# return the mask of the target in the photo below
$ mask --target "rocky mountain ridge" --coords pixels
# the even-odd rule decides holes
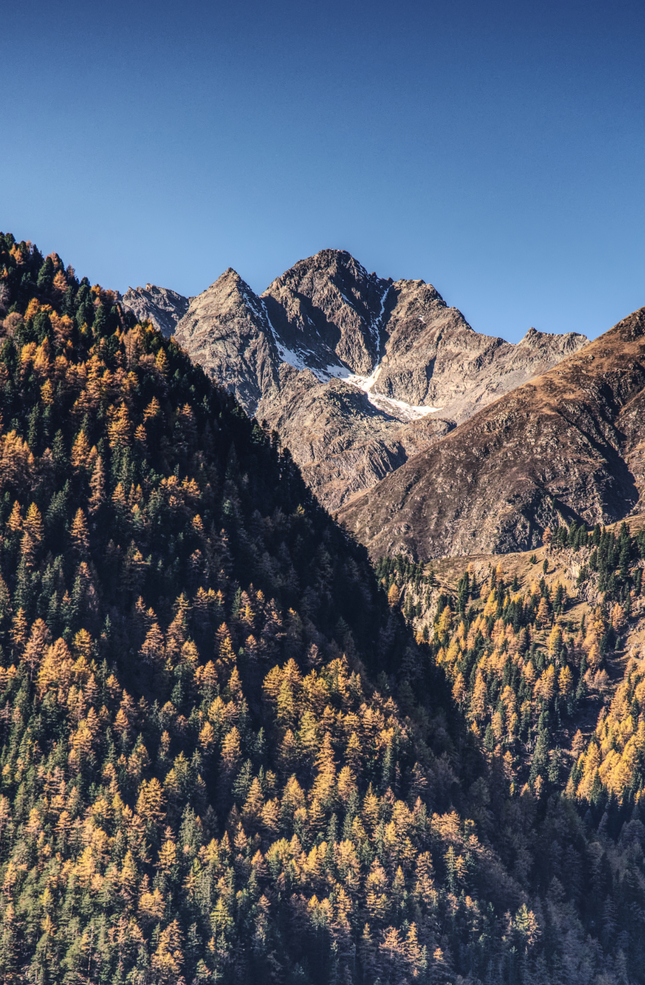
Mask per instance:
[[[447,305],[434,287],[420,280],[390,280],[369,273],[347,252],[325,249],[313,257],[299,261],[258,296],[231,267],[203,293],[193,299],[173,330],[177,340],[213,379],[231,391],[246,412],[277,431],[320,500],[333,511],[367,489],[492,400],[548,368],[586,343],[584,335],[547,335],[531,329],[518,345],[476,333],[457,309]],[[131,293],[128,302],[140,317]],[[139,308],[145,301],[138,288]]]
[[[164,336],[171,337],[179,320],[187,311],[191,299],[185,297],[172,290],[147,283],[145,287],[129,288],[119,299],[124,308],[133,312],[139,321],[148,321],[161,331]]]
[[[590,525],[615,522],[642,506],[645,484],[645,307],[541,376],[526,383],[483,409],[452,432],[415,456],[340,513],[340,517],[375,557],[400,551],[419,558],[528,550],[541,542],[544,529],[575,520]]]

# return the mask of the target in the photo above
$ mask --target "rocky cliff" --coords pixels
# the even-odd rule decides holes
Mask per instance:
[[[491,404],[434,444],[415,456],[342,511],[340,517],[375,556],[401,551],[420,558],[481,552],[501,553],[532,548],[541,542],[544,529],[575,518],[589,524],[613,522],[642,505],[645,489],[645,309],[641,309],[540,377],[524,384]]]
[[[277,430],[321,501],[333,511],[376,483],[495,398],[545,370],[586,343],[586,337],[572,333],[560,336],[541,334],[532,329],[518,345],[475,333],[458,310],[447,305],[432,285],[419,281],[383,279],[367,271],[347,252],[326,250],[296,264],[258,296],[231,268],[192,302],[174,330],[178,340],[211,377],[233,392],[245,411]]]
[[[135,288],[129,287],[126,293],[120,299],[123,306],[134,313],[140,321],[149,321],[167,337],[172,335],[178,322],[188,310],[189,299],[171,290],[146,283],[146,288],[139,287]]]
[[[277,397],[279,390],[279,368],[283,360],[279,350],[279,342],[271,328],[263,302],[239,276],[235,271],[229,268],[204,292],[192,300],[186,313],[177,326],[175,333],[177,340],[188,352],[193,360],[203,366],[212,378],[234,394],[238,402],[250,416],[255,415],[262,396]]]

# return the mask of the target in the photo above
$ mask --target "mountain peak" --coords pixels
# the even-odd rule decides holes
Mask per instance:
[[[169,289],[146,283],[145,287],[129,288],[120,300],[124,307],[134,313],[139,321],[148,321],[161,331],[167,338],[173,334],[176,324],[188,309],[189,299],[178,293]]]
[[[305,346],[319,353],[319,367],[340,362],[352,373],[368,376],[378,363],[382,348],[382,329],[385,299],[391,282],[382,280],[374,274],[368,274],[364,267],[347,251],[327,249],[301,260],[275,280],[263,294],[271,313],[272,321],[290,350],[298,351]]]
[[[251,288],[232,267],[228,267],[213,284],[192,300],[190,306],[177,326],[176,339],[204,369],[221,385],[233,393],[246,412],[252,416],[255,412],[262,393],[275,387],[280,360],[264,305]]]
[[[332,510],[364,490],[493,400],[549,368],[587,342],[581,335],[550,336],[531,329],[518,346],[475,332],[458,309],[448,306],[434,286],[420,278],[393,281],[368,272],[347,250],[325,249],[301,260],[275,280],[259,297],[233,267],[227,267],[214,283],[192,301],[174,330],[177,339],[217,382],[233,393],[245,411],[279,431],[321,501]]]
[[[273,295],[284,286],[297,290],[309,296],[326,283],[341,284],[346,287],[361,291],[366,289],[369,283],[380,280],[374,274],[370,275],[360,263],[347,251],[334,249],[324,249],[313,255],[300,260],[272,282],[264,293]]]
[[[211,292],[234,292],[255,297],[256,296],[251,287],[244,280],[234,268],[229,267],[202,293],[205,294]]]
[[[565,355],[570,355],[588,342],[587,337],[578,333],[572,332],[561,334],[548,333],[539,331],[532,326],[517,344],[516,348],[523,347],[553,351],[560,351]]]
[[[244,283],[243,280],[237,271],[233,268],[229,266],[220,276],[219,280],[229,280],[240,281]]]

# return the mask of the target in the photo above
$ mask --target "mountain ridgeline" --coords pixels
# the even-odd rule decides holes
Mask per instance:
[[[297,263],[258,297],[232,268],[185,308],[177,306],[174,333],[178,341],[215,381],[233,392],[245,411],[276,431],[300,467],[306,482],[325,506],[333,512],[443,436],[490,401],[550,367],[586,343],[586,338],[573,333],[555,337],[530,330],[517,346],[474,332],[457,309],[447,306],[434,287],[419,280],[390,281],[369,273],[345,251],[325,250]],[[163,329],[168,312],[157,307],[149,288],[130,289],[122,300],[140,317],[148,317]]]
[[[607,524],[643,510],[645,489],[645,309],[641,309],[540,377],[526,383],[487,406],[433,446],[421,452],[376,487],[348,505],[339,516],[376,557],[400,551],[422,559],[479,552],[504,553],[539,546],[545,530],[572,523]]]
[[[609,784],[588,798],[566,794],[566,778],[539,761],[529,783],[519,783],[505,754],[545,733],[552,694],[537,693],[526,720],[497,736],[496,681],[481,659],[491,642],[515,664],[513,687],[541,657],[525,645],[541,590],[510,611],[507,585],[496,577],[485,612],[467,611],[472,584],[461,590],[459,644],[451,649],[451,607],[433,640],[415,642],[398,611],[396,591],[382,592],[364,551],[319,505],[286,451],[170,339],[122,308],[115,293],[78,278],[58,257],[0,235],[0,942],[0,972],[5,983],[278,983],[288,985],[444,983],[626,983],[643,982],[645,889],[640,789],[613,802]],[[640,681],[634,671],[614,721],[642,715]],[[353,368],[367,372],[376,350],[376,336],[366,331]],[[636,590],[630,569],[641,548],[630,541],[621,593]],[[598,767],[599,750],[576,765],[582,779]],[[321,334],[321,361],[341,341]],[[368,317],[388,309],[375,289]],[[516,620],[525,637],[516,647],[507,626]],[[469,667],[474,668],[477,705],[471,709]],[[279,318],[264,300],[256,317]],[[438,316],[452,318],[435,296]],[[466,683],[453,697],[458,673]]]
[[[433,287],[421,281],[389,281],[367,273],[348,253],[327,250],[297,264],[257,297],[232,269],[177,314],[176,335],[186,350],[214,379],[233,391],[244,409],[275,430],[291,452],[312,492],[367,546],[373,559],[401,552],[416,560],[459,554],[520,551],[539,546],[545,529],[572,523],[610,524],[640,510],[645,486],[645,343],[643,310],[635,312],[591,344],[582,334],[546,335],[530,330],[517,346],[475,333],[457,309],[448,307]]]

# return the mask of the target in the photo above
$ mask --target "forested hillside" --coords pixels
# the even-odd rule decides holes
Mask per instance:
[[[382,592],[364,553],[313,500],[286,452],[207,379],[174,342],[122,312],[111,293],[78,278],[58,259],[7,236],[0,237],[0,473],[1,565],[0,596],[0,969],[4,982],[224,983],[585,982],[643,982],[645,897],[639,787],[607,813],[613,791],[582,804],[580,784],[591,767],[581,761],[567,795],[546,766],[520,784],[509,733],[487,712],[493,689],[475,716],[458,687],[450,652],[457,615],[445,601],[435,643],[414,642],[398,610],[397,591]],[[482,616],[469,615],[471,583],[462,590],[459,626],[481,651],[493,637],[500,654],[525,628],[506,607],[508,588],[495,578]],[[638,736],[642,697],[634,670],[622,698]],[[523,736],[522,697],[518,691],[517,736]]]
[[[528,578],[504,572],[513,566],[510,558],[501,557],[485,578],[477,577],[472,562],[457,581],[453,591],[442,590],[434,575],[402,558],[384,559],[377,568],[392,604],[400,604],[407,619],[417,625],[417,639],[429,641],[435,663],[444,669],[455,699],[487,753],[500,758],[515,788],[526,783],[538,796],[567,787],[567,795],[583,799],[602,812],[606,808],[618,823],[642,797],[645,773],[645,677],[640,650],[624,646],[634,629],[641,630],[645,619],[645,529],[633,537],[624,523],[617,532],[597,527],[591,533],[576,524],[552,534],[540,565],[535,554],[528,560]]]

